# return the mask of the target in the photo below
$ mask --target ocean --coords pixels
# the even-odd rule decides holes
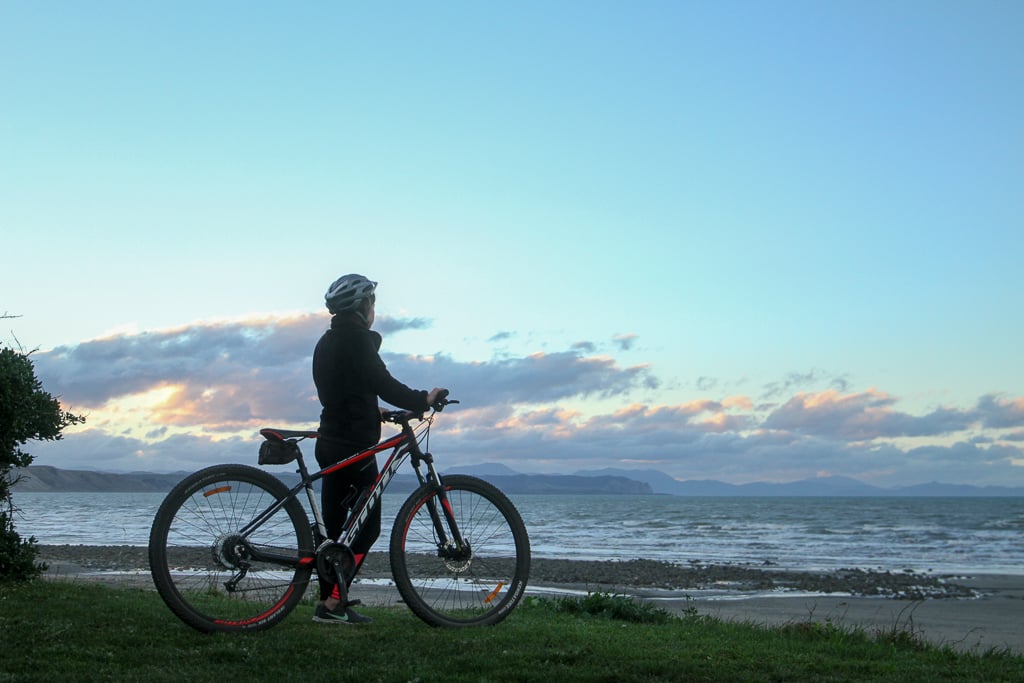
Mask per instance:
[[[945,574],[976,573],[1024,574],[1024,498],[776,498],[708,498],[661,496],[585,496],[521,495],[511,497],[525,520],[535,557],[598,560],[652,559],[675,563],[738,564],[805,570],[851,568],[897,571],[909,570]],[[165,493],[27,493],[14,491],[15,528],[24,539],[33,536],[43,545],[146,545],[152,520]],[[374,549],[385,552],[391,524],[405,495],[388,493],[383,497],[384,532]]]

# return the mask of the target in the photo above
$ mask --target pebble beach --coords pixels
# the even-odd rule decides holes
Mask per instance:
[[[535,558],[531,562],[530,591],[533,595],[602,592],[634,596],[670,611],[702,614],[765,626],[817,621],[874,632],[909,631],[927,642],[964,651],[1007,651],[1024,656],[1024,575],[941,576],[923,573],[878,571],[855,568],[818,572],[787,571],[767,566],[723,565],[678,565],[654,560],[594,561]],[[151,588],[146,547],[133,546],[39,545],[39,560],[49,565],[45,577],[54,580],[87,580],[134,587]],[[379,583],[390,578],[389,562],[385,553],[370,553],[352,591],[360,591],[359,580],[367,582],[363,590],[385,604],[395,600]]]

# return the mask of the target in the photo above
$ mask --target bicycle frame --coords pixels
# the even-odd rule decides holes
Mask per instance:
[[[385,492],[406,460],[412,460],[417,486],[400,504],[392,524],[387,553],[395,589],[410,611],[430,626],[453,627],[492,625],[501,622],[522,599],[529,578],[530,552],[528,531],[514,503],[492,483],[463,473],[441,476],[427,447],[435,414],[456,402],[440,391],[430,407],[421,412],[382,411],[381,420],[398,425],[401,432],[313,473],[307,468],[299,441],[320,438],[319,432],[264,428],[259,431],[266,440],[259,448],[258,464],[296,466],[300,481],[292,487],[266,471],[247,464],[212,465],[188,475],[169,492],[155,514],[149,541],[150,572],[159,595],[174,615],[200,632],[240,632],[264,630],[278,623],[307,598],[314,568],[322,597],[327,592],[348,610],[348,588],[360,571],[366,557],[361,538],[376,521]],[[313,486],[318,482],[344,482],[349,467],[364,468],[352,479],[356,486],[330,486],[323,510]],[[327,536],[325,515],[334,523],[333,511],[348,517]],[[339,615],[330,598],[316,606],[315,621],[329,618],[322,613],[328,605]],[[374,477],[362,476],[381,453],[382,467]],[[353,544],[364,554],[356,557]],[[304,490],[309,506],[300,498]]]
[[[428,509],[438,536],[439,549],[454,546],[454,552],[459,553],[466,545],[458,528],[441,480],[434,467],[432,454],[421,451],[416,431],[408,422],[419,415],[405,412],[389,413],[392,422],[401,426],[401,432],[375,445],[316,472],[310,474],[300,450],[297,457],[300,482],[290,490],[288,495],[264,510],[238,532],[243,539],[250,535],[300,493],[305,490],[315,522],[314,529],[315,553],[307,557],[281,556],[262,550],[254,551],[254,559],[286,566],[297,566],[314,563],[321,551],[336,544],[348,550],[351,540],[357,537],[395,475],[407,458],[411,458],[419,484],[432,486],[442,503],[443,515],[453,538],[449,538],[433,500],[428,502]],[[337,539],[329,538],[313,484],[324,476],[358,464],[388,449],[392,449],[373,485],[358,498]],[[352,555],[354,565],[346,580],[350,580],[358,571],[365,557]],[[301,432],[297,440],[319,438],[317,432]],[[423,431],[423,437],[428,435],[433,415],[424,419],[427,424]],[[283,440],[283,435],[272,429],[261,430]],[[421,468],[426,463],[426,474]]]

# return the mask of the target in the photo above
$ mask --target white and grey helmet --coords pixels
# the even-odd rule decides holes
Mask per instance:
[[[377,282],[372,281],[359,274],[349,274],[341,277],[332,283],[325,295],[326,306],[332,314],[337,314],[349,312],[362,311],[364,302],[374,296],[374,292]]]

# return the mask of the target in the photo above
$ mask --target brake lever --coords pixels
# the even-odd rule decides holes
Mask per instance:
[[[440,399],[434,403],[432,407],[436,412],[441,412],[445,406],[452,404],[457,404],[460,402],[457,400]]]

